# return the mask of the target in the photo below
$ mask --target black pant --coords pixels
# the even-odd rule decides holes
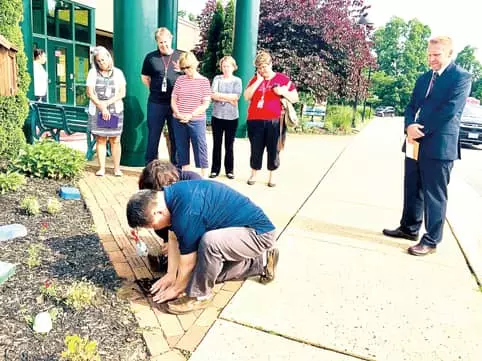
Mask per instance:
[[[235,138],[235,135],[238,123],[238,118],[232,120],[220,119],[213,116],[211,121],[213,138],[213,145],[212,164],[211,173],[219,174],[221,166],[222,140],[224,132],[225,134],[225,154],[224,165],[226,174],[233,173],[234,161],[233,150],[233,146]]]
[[[400,224],[402,229],[410,233],[418,233],[421,227],[423,219],[425,220],[425,227],[427,232],[421,239],[421,243],[435,248],[441,241],[443,234],[448,196],[447,187],[449,183],[451,170],[453,166],[453,160],[443,160],[422,158],[416,161],[407,157],[405,161],[404,192],[404,203],[403,212]]]
[[[250,141],[251,148],[250,165],[253,170],[260,170],[262,167],[262,163],[264,150],[266,147],[267,153],[267,167],[269,171],[275,170],[280,166],[278,144],[280,133],[280,126],[279,119],[275,119],[273,120],[247,120],[248,137]]]
[[[171,149],[170,150],[170,162],[175,165],[177,164],[176,145],[174,134],[172,127],[173,118],[172,117],[172,112],[170,104],[161,104],[148,102],[147,107],[147,120],[148,132],[147,147],[145,157],[145,163],[146,165],[151,161],[158,158],[158,150],[161,133],[166,122],[167,124]]]

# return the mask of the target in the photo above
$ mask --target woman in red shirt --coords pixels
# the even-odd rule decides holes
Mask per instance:
[[[272,70],[272,59],[269,53],[264,51],[260,51],[255,58],[256,74],[250,81],[244,93],[246,100],[250,101],[247,120],[248,135],[251,146],[250,167],[251,165],[251,175],[247,183],[251,185],[255,184],[257,171],[261,169],[264,150],[266,147],[267,153],[267,167],[269,172],[268,187],[275,187],[273,172],[279,167],[279,159],[278,142],[280,135],[281,98],[284,97],[292,103],[298,102],[298,94],[294,85],[289,78],[289,77],[281,73],[277,73]]]

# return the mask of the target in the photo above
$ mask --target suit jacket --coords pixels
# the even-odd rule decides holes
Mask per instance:
[[[417,122],[425,127],[421,131],[426,135],[418,140],[420,144],[419,151],[419,157],[431,159],[451,160],[460,159],[460,144],[459,139],[460,117],[471,89],[471,75],[460,67],[451,62],[436,81],[429,95],[425,97],[432,75],[432,71],[428,71],[418,78],[409,103],[405,112],[405,129],[410,125]]]

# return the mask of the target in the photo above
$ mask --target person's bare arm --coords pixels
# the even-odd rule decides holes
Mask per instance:
[[[194,117],[198,116],[202,114],[206,111],[209,106],[210,102],[210,97],[206,97],[205,99],[204,97],[202,104],[193,110],[192,114],[191,112],[192,117]]]
[[[141,79],[144,85],[148,88],[150,88],[151,78],[150,76],[142,75],[141,74]]]
[[[153,298],[153,302],[162,303],[177,297],[184,292],[190,279],[192,272],[196,264],[197,256],[197,252],[193,252],[185,255],[180,255],[179,260],[179,265],[176,279],[174,284],[168,288],[163,291],[159,291]]]
[[[297,102],[298,102],[299,98],[296,88],[290,91],[289,89],[290,85],[289,83],[288,85],[275,87],[273,90],[277,95],[282,96],[287,99],[287,100],[293,104]]]
[[[263,82],[263,78],[257,72],[257,77],[255,82],[246,88],[244,92],[244,96],[247,101],[250,101],[253,96],[253,95],[256,90],[261,84]]]

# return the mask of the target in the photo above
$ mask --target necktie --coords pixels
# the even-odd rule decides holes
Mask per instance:
[[[426,99],[429,96],[439,75],[437,72],[433,72],[429,85],[427,89],[427,91],[425,97]]]

